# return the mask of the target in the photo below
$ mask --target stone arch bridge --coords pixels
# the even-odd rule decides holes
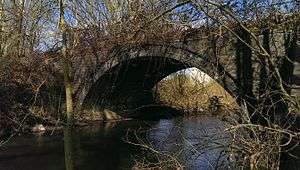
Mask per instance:
[[[83,108],[99,106],[103,106],[112,101],[114,105],[126,105],[127,102],[136,103],[136,107],[146,104],[149,104],[153,98],[152,89],[158,82],[172,73],[188,68],[195,67],[209,75],[222,85],[230,94],[235,95],[236,89],[234,81],[235,80],[229,70],[233,71],[231,67],[233,65],[224,66],[208,56],[203,56],[188,48],[174,44],[163,45],[161,44],[151,44],[137,47],[126,47],[112,53],[108,60],[94,68],[92,71],[87,69],[83,71],[79,70],[75,73],[80,76],[75,76],[75,99],[77,104]],[[89,71],[93,73],[88,76],[83,76],[83,72],[88,73]]]
[[[135,103],[134,107],[138,107],[142,105],[146,105],[153,102],[153,92],[151,89],[161,80],[170,74],[186,68],[195,67],[209,75],[221,85],[232,95],[238,97],[238,89],[234,57],[231,56],[213,57],[211,51],[201,51],[199,43],[194,43],[190,44],[175,43],[159,44],[150,44],[134,46],[123,46],[117,48],[111,52],[105,61],[99,62],[95,57],[91,57],[92,59],[82,61],[75,71],[74,75],[74,96],[77,107],[89,109],[92,108],[102,108],[111,105],[120,106],[119,109],[123,109],[122,107],[129,103]],[[254,62],[253,75],[253,82],[258,82],[258,70]],[[296,78],[299,77],[300,66],[295,63],[295,68]],[[253,88],[254,92],[257,87],[254,84]]]

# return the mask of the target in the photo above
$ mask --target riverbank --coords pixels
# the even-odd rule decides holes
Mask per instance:
[[[45,130],[50,132],[62,129],[65,124],[63,117],[53,116],[53,113],[41,112],[32,112],[32,109],[23,106],[19,106],[14,108],[10,111],[6,113],[1,112],[0,127],[0,137],[1,141],[10,136],[13,135],[27,134],[34,133],[36,126],[41,125],[45,128]],[[95,114],[91,115],[82,114],[82,116],[78,116],[78,113],[74,118],[74,126],[85,126],[91,124],[95,122],[99,122],[104,121],[100,114],[96,116]],[[44,131],[42,130],[36,130],[39,131]]]
[[[35,107],[35,109],[24,107],[19,106],[14,108],[14,112],[10,112],[7,114],[2,114],[0,125],[2,127],[0,132],[1,142],[6,137],[13,135],[27,134],[39,132],[45,133],[43,132],[52,133],[55,131],[61,131],[66,122],[63,115],[58,116],[52,116],[55,114],[45,112]],[[75,112],[73,122],[76,127],[88,126],[92,124],[106,122],[114,122],[125,121],[133,119],[153,119],[155,116],[155,119],[163,118],[163,114],[155,114],[149,115],[149,111],[143,115],[144,114],[139,113],[144,110],[135,110],[130,113],[122,112],[118,112],[118,113],[108,109],[103,109],[102,111],[86,110],[79,112]],[[156,113],[161,109],[160,112],[175,111],[174,109],[172,110],[160,106],[155,109],[148,107],[146,108],[154,112],[156,109]],[[13,115],[15,119],[10,119],[8,115]],[[172,114],[168,114],[167,117],[171,118]],[[44,128],[46,130],[38,130]],[[176,112],[178,115],[178,110]]]
[[[207,115],[219,116],[221,117],[229,114],[229,112],[234,112],[221,103],[219,103],[217,97],[216,100],[218,101],[212,101],[209,107],[202,107],[201,110],[184,110],[184,108],[180,108],[161,104],[157,104],[145,106],[130,110],[119,112],[115,112],[111,110],[107,109],[103,109],[102,111],[86,110],[79,112],[74,113],[74,122],[75,126],[86,126],[95,122],[116,121],[121,121],[131,119],[157,120],[161,118],[170,118],[178,116],[184,116],[188,117],[192,116]],[[20,104],[15,104],[13,108],[12,106],[7,113],[2,112],[0,122],[0,139],[2,140],[6,137],[12,135],[16,135],[24,133],[32,133],[32,129],[38,125],[44,126],[46,130],[51,132],[62,129],[64,122],[64,115],[60,113],[51,113],[47,111],[41,107],[36,107],[28,106]]]

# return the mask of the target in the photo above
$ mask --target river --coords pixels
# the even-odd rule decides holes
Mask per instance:
[[[169,119],[163,119],[152,121],[146,121],[136,120],[111,123],[99,123],[74,129],[71,136],[71,141],[68,140],[69,149],[68,153],[71,159],[65,159],[64,140],[63,132],[53,135],[24,135],[13,138],[8,144],[1,148],[0,157],[0,168],[4,170],[38,170],[45,169],[54,170],[65,169],[67,164],[73,164],[74,169],[101,169],[106,170],[113,169],[131,169],[134,165],[135,160],[141,159],[147,154],[152,154],[141,147],[129,143],[129,142],[136,143],[145,142],[155,149],[174,156],[181,162],[186,169],[213,169],[219,166],[224,167],[228,166],[227,156],[224,151],[229,141],[229,136],[224,131],[226,124],[216,118],[205,116],[185,118],[180,117]]]

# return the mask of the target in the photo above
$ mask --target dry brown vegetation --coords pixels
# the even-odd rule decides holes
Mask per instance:
[[[64,93],[62,89],[64,85],[63,71],[61,63],[62,34],[66,34],[67,38],[66,51],[67,49],[67,61],[72,66],[78,66],[81,62],[85,68],[87,66],[92,67],[91,59],[96,57],[100,64],[109,59],[108,56],[112,50],[120,46],[133,45],[138,46],[144,43],[177,41],[182,33],[182,27],[171,22],[164,16],[151,21],[159,12],[168,9],[172,2],[166,2],[165,4],[155,3],[145,3],[141,1],[128,1],[124,2],[108,1],[63,1],[63,6],[57,1],[39,1],[31,0],[25,3],[25,0],[17,1],[0,1],[0,8],[0,114],[0,136],[4,134],[9,134],[21,130],[17,127],[24,127],[27,123],[31,124],[36,122],[28,122],[27,115],[35,117],[46,118],[48,121],[48,116],[57,119],[61,117],[65,109]],[[64,30],[60,30],[58,20],[63,18],[58,15],[68,9],[71,18],[65,20]],[[72,67],[69,71],[72,80],[76,80],[75,69]]]
[[[237,104],[235,100],[223,87],[213,80],[203,83],[187,75],[183,74],[176,74],[169,78],[165,79],[158,83],[154,89],[156,93],[157,100],[161,103],[165,105],[173,107],[183,111],[187,113],[207,113],[210,109],[214,109],[214,107],[219,107],[220,110],[211,110],[213,114],[220,114],[215,112],[222,112],[221,108],[225,109],[225,107],[227,111],[237,109]]]
[[[299,0],[283,1],[262,1],[258,0],[246,1],[229,1],[225,0],[217,1],[206,0],[168,1],[147,0],[109,1],[65,1],[63,8],[67,10],[70,18],[66,19],[65,27],[62,31],[57,28],[58,24],[59,4],[54,0],[35,0],[25,3],[25,0],[12,1],[0,0],[0,135],[7,133],[19,132],[25,127],[23,122],[33,115],[41,109],[29,109],[34,105],[40,106],[51,105],[50,99],[52,95],[59,99],[61,103],[56,108],[59,112],[64,110],[64,93],[58,94],[47,88],[55,86],[63,87],[61,60],[62,34],[67,34],[67,41],[64,45],[66,52],[66,62],[72,66],[76,65],[92,67],[92,57],[98,59],[98,64],[103,64],[111,51],[122,46],[141,46],[148,43],[157,42],[183,42],[192,41],[197,32],[202,32],[201,37],[196,37],[199,41],[205,39],[205,43],[196,47],[198,54],[202,53],[210,55],[209,61],[219,64],[226,64],[234,61],[237,67],[236,84],[240,87],[237,99],[242,108],[238,120],[234,120],[230,131],[235,138],[232,145],[235,161],[243,160],[242,166],[249,166],[253,169],[263,168],[277,169],[280,156],[285,151],[285,146],[299,139],[299,130],[294,121],[286,120],[299,112],[299,106],[289,92],[293,87],[291,69],[296,56],[295,49],[299,48]],[[172,83],[159,84],[160,91],[159,96],[160,101],[167,104],[173,104],[180,108],[199,109],[198,104],[209,105],[208,99],[223,94],[216,83],[212,83],[205,87],[194,83],[184,77],[180,77]],[[257,90],[253,88],[253,77],[260,77],[260,84]],[[76,79],[75,68],[71,67],[69,74],[72,80]],[[226,97],[219,100],[225,105],[231,103],[232,99]],[[278,45],[280,37],[284,42],[283,46]],[[38,114],[43,118],[50,114]],[[244,133],[242,139],[238,136],[240,132]],[[270,154],[274,155],[267,161],[263,158],[268,158]],[[287,143],[281,143],[285,139],[289,139]],[[46,92],[46,97],[42,95],[41,91]],[[224,70],[215,69],[223,74]],[[258,69],[253,70],[255,63]],[[284,32],[283,37],[277,35]]]

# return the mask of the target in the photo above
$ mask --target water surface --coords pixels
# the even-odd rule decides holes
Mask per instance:
[[[224,151],[228,143],[229,139],[224,130],[226,124],[216,118],[202,116],[200,117],[185,118],[179,117],[171,119],[163,119],[155,121],[128,121],[113,123],[101,123],[75,129],[72,133],[68,151],[72,160],[65,163],[65,159],[64,140],[63,133],[50,136],[48,135],[28,135],[16,137],[0,150],[0,169],[11,170],[42,170],[40,169],[56,170],[65,169],[67,163],[74,164],[75,169],[82,169],[86,170],[93,169],[113,170],[118,169],[131,169],[135,160],[148,153],[143,149],[128,143],[127,141],[136,142],[136,136],[138,136],[139,140],[148,141],[154,149],[166,152],[176,156],[184,165],[188,169],[214,169],[217,167],[228,167],[227,157]]]

